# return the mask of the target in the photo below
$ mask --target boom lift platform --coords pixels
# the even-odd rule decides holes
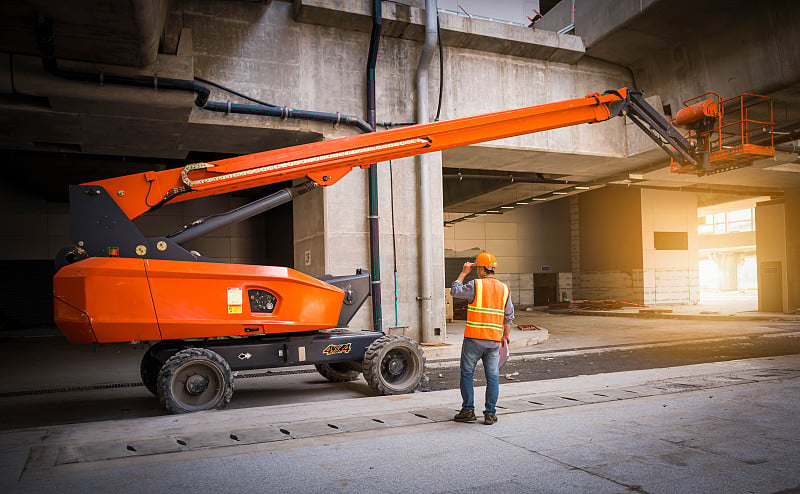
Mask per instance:
[[[724,101],[716,92],[707,92],[684,102],[685,107],[677,113],[672,124],[686,128],[685,138],[694,143],[697,153],[702,159],[700,163],[692,164],[671,159],[671,172],[693,174],[700,176],[709,175],[749,166],[756,160],[774,156],[774,143],[773,132],[774,122],[772,97],[746,93]]]
[[[425,358],[418,344],[409,338],[372,331],[347,330],[348,323],[369,295],[370,275],[360,269],[354,275],[316,279],[286,267],[225,264],[184,249],[181,244],[208,232],[266,211],[316,187],[332,185],[356,167],[366,168],[369,164],[486,141],[585,123],[601,122],[615,116],[629,116],[681,166],[698,166],[696,148],[644,100],[639,90],[625,88],[561,102],[370,133],[160,171],[151,171],[70,187],[72,245],[58,253],[54,283],[55,323],[72,343],[155,341],[143,358],[140,371],[143,382],[170,412],[178,413],[226,407],[233,394],[233,371],[311,364],[329,381],[350,381],[363,372],[368,385],[381,394],[408,393],[417,388],[425,373]],[[200,220],[176,233],[147,239],[131,221],[163,205],[285,181],[304,178],[308,180],[222,215]]]

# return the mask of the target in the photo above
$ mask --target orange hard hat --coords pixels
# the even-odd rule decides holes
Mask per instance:
[[[497,268],[497,261],[494,255],[488,252],[483,251],[476,258],[476,265],[479,266],[491,268]]]

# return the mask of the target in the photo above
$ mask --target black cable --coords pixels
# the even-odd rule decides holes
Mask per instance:
[[[194,76],[194,79],[198,81],[215,87],[229,93],[237,96],[244,99],[257,103],[263,106],[277,108],[278,105],[271,104],[246,95],[224,86],[203,78]]]
[[[438,102],[437,111],[435,116],[434,121],[439,121],[441,108],[442,107],[443,89],[444,74],[443,65],[443,49],[441,37],[441,31],[438,10],[437,13],[437,29],[438,43],[440,59],[440,80]]]

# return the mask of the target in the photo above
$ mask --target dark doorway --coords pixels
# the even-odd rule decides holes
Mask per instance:
[[[558,301],[558,293],[557,273],[534,273],[534,306],[542,306],[549,305]]]
[[[1,260],[0,265],[3,275],[0,285],[0,330],[12,330],[32,328],[53,325],[52,279],[54,274],[54,265],[52,260]]]

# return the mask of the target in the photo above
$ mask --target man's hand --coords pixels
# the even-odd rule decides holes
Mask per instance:
[[[457,280],[463,282],[464,278],[470,273],[472,269],[475,265],[475,263],[471,262],[465,262],[463,266],[460,274]]]

